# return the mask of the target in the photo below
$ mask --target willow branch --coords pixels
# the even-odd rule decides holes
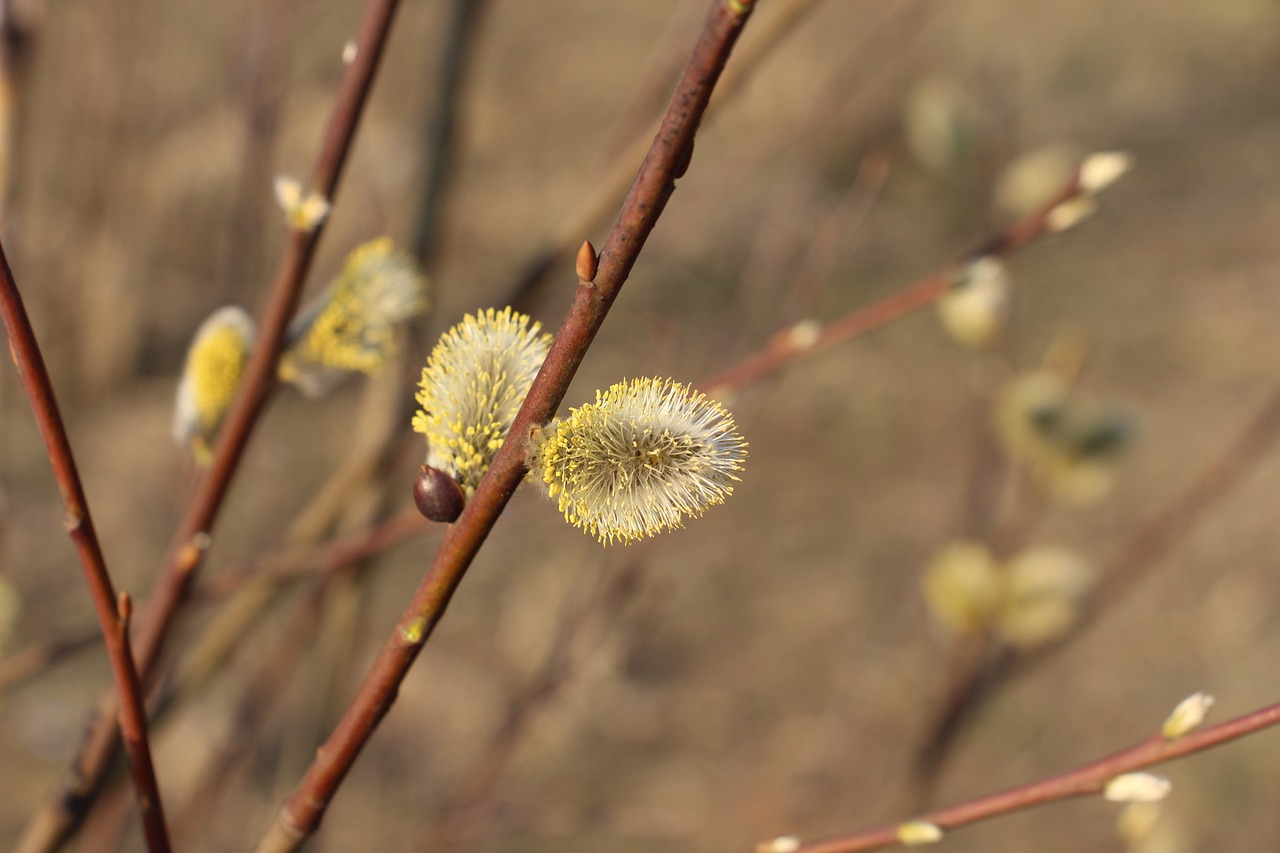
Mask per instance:
[[[1052,233],[1051,214],[1057,207],[1081,194],[1078,169],[1048,201],[1034,211],[985,241],[943,268],[872,303],[824,326],[815,326],[812,321],[804,321],[775,333],[763,347],[705,381],[702,386],[711,396],[721,396],[777,373],[800,360],[826,351],[849,340],[884,326],[933,303],[945,293],[965,264],[981,257],[1005,258],[1045,234]]]
[[[692,155],[693,139],[715,84],[754,4],[743,0],[716,0],[692,57],[618,219],[603,248],[594,281],[580,281],[571,308],[501,450],[449,536],[443,542],[425,576],[346,713],[259,845],[260,852],[294,850],[315,832],[332,797],[392,703],[401,681],[441,618],[462,577],[526,472],[525,449],[530,430],[552,418],[587,350],[596,335]]]
[[[1169,740],[1159,734],[1151,736],[1132,747],[1064,773],[957,805],[925,813],[912,819],[935,825],[944,831],[1055,801],[1101,793],[1109,781],[1120,775],[1150,767],[1211,748],[1280,723],[1280,703],[1276,703],[1218,725],[1196,731],[1176,740]],[[853,853],[893,846],[899,843],[900,823],[861,832],[808,842],[789,848],[799,853]]]
[[[1099,588],[1085,620],[1055,644],[1024,652],[1005,647],[995,648],[977,665],[969,669],[948,694],[948,698],[931,725],[917,755],[917,775],[924,780],[934,774],[966,723],[1012,679],[1037,667],[1044,659],[1065,649],[1140,582],[1180,542],[1190,535],[1207,512],[1242,483],[1280,436],[1280,388],[1276,389],[1262,407],[1206,466],[1187,487],[1137,529],[1100,570]]]
[[[223,426],[211,464],[178,527],[178,532],[154,590],[143,608],[136,640],[137,667],[144,680],[152,673],[169,630],[189,594],[210,540],[210,533],[254,427],[275,384],[275,367],[289,319],[293,314],[322,231],[322,225],[310,231],[291,230],[275,275],[256,344],[247,366],[245,378]],[[368,0],[356,40],[356,55],[345,70],[312,176],[311,189],[332,202],[386,42],[398,0]],[[98,716],[75,760],[71,780],[32,820],[18,849],[24,853],[54,849],[75,829],[101,781],[112,755],[116,730],[112,715]]]
[[[127,596],[117,594],[103,555],[48,372],[2,245],[0,245],[0,312],[9,337],[10,349],[23,387],[32,408],[58,485],[65,511],[64,523],[78,553],[108,652],[119,708],[119,720],[129,760],[148,847],[151,852],[170,850],[168,834],[148,742],[146,714],[142,688],[128,636],[131,607]]]
[[[539,295],[549,275],[578,245],[582,237],[602,225],[633,177],[635,162],[646,155],[644,136],[639,135],[635,142],[619,151],[611,168],[584,193],[578,206],[562,220],[555,234],[541,251],[530,260],[509,291],[504,301],[526,311]],[[716,114],[742,92],[753,74],[804,18],[810,12],[816,10],[823,0],[786,0],[776,4],[770,16],[754,29],[751,43],[743,47],[733,68],[719,81],[714,101],[706,112],[708,118]],[[755,5],[753,1],[740,4],[747,9]]]

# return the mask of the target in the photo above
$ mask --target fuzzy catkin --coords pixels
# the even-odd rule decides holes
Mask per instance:
[[[180,446],[191,450],[202,465],[208,461],[213,440],[241,382],[256,332],[254,322],[243,309],[236,306],[225,306],[212,313],[199,327],[187,352],[182,376],[178,387],[172,431],[175,442]]]
[[[491,464],[549,350],[552,336],[540,333],[541,325],[507,307],[500,312],[490,309],[470,315],[442,336],[423,369],[417,400],[421,407],[413,419],[413,429],[427,437],[429,447],[426,464],[454,476],[469,499]]]
[[[618,541],[628,543],[677,527],[728,497],[745,460],[747,447],[730,414],[720,404],[687,386],[669,379],[645,378],[617,383],[598,395],[595,402],[571,410],[571,415],[535,432],[529,462],[535,481],[541,482],[568,522],[590,533],[606,545]]]
[[[321,396],[340,380],[351,373],[377,374],[397,352],[397,328],[428,309],[427,282],[410,255],[395,247],[390,238],[379,238],[360,245],[349,254],[337,279],[325,294],[295,320],[288,333],[289,344],[279,363],[280,378],[299,387],[307,396]]]

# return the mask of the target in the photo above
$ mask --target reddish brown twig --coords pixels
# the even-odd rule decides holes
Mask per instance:
[[[946,292],[957,272],[965,263],[980,257],[1005,257],[1050,231],[1050,214],[1063,203],[1081,194],[1078,169],[1051,198],[1039,208],[942,269],[844,317],[819,328],[792,326],[773,335],[761,349],[715,375],[701,385],[711,396],[723,395],[778,372],[799,360],[828,350],[846,341],[881,327],[934,302]]]
[[[325,809],[393,700],[401,681],[433,630],[476,553],[525,474],[525,447],[531,428],[553,417],[577,368],[605,318],[692,155],[693,139],[717,79],[754,4],[745,0],[716,0],[698,43],[658,133],[602,251],[594,281],[580,281],[571,308],[501,450],[475,494],[445,541],[345,715],[259,845],[260,852],[294,850],[317,829]]]
[[[138,670],[145,679],[152,671],[172,623],[190,591],[208,543],[210,532],[258,417],[275,385],[275,366],[288,323],[294,311],[322,231],[319,227],[309,231],[292,230],[276,272],[256,345],[246,369],[246,377],[227,416],[211,464],[179,526],[175,542],[142,613],[136,644]],[[311,188],[332,202],[399,0],[369,0],[356,40],[356,55],[345,71],[312,177]],[[51,850],[63,841],[80,821],[111,759],[115,737],[115,723],[108,717],[97,718],[75,759],[70,783],[37,813],[29,825],[19,848],[24,853]]]
[[[1196,731],[1172,742],[1159,734],[1151,736],[1134,746],[1067,772],[958,805],[925,813],[912,819],[933,824],[944,831],[1013,812],[1056,801],[1101,793],[1109,781],[1120,775],[1157,765],[1192,753],[1199,752],[1280,723],[1280,702],[1215,726]],[[809,842],[790,848],[800,853],[852,853],[897,845],[900,823],[866,831]]]
[[[168,851],[170,846],[148,742],[145,701],[128,634],[132,608],[127,595],[116,593],[103,556],[71,448],[44,360],[15,282],[4,249],[0,245],[0,312],[9,337],[10,349],[25,392],[31,404],[59,488],[66,513],[64,523],[79,556],[108,652],[119,705],[119,722],[128,754],[149,851]]]
[[[551,647],[538,669],[509,704],[503,720],[434,824],[426,828],[406,849],[411,850],[446,850],[465,837],[469,829],[484,820],[485,807],[538,716],[569,684],[577,670],[579,647],[591,623],[611,625],[614,617],[632,598],[654,551],[650,546],[602,579],[588,599],[571,609],[560,622]]]

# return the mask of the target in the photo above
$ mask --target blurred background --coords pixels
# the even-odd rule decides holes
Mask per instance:
[[[1084,223],[1005,259],[1014,302],[1003,334],[982,352],[955,342],[930,308],[739,391],[730,402],[752,454],[735,496],[686,529],[644,545],[603,550],[530,490],[514,498],[311,847],[318,850],[741,851],[781,833],[809,837],[861,828],[1061,771],[1144,738],[1186,694],[1209,691],[1218,721],[1278,699],[1280,458],[1263,452],[1125,593],[1096,604],[1096,619],[1056,653],[1041,657],[978,706],[934,769],[913,771],[952,682],[979,650],[921,597],[921,577],[941,547],[967,537],[1003,553],[1052,544],[1099,569],[1201,474],[1279,390],[1280,323],[1280,6],[1271,0],[785,2],[762,0],[729,69],[743,74],[702,126],[693,160],[565,402],[574,406],[625,375],[656,374],[696,382],[756,350],[780,327],[805,318],[827,323],[939,269],[1012,220],[1090,150],[1125,149],[1137,162]],[[49,363],[115,582],[141,599],[150,588],[197,472],[168,436],[177,379],[194,328],[223,303],[260,311],[284,232],[271,179],[309,175],[361,4],[294,0],[219,3],[63,0],[7,6],[3,241]],[[601,245],[612,220],[582,214],[619,167],[630,173],[703,22],[705,0],[436,2],[404,3],[315,262],[309,292],[320,290],[355,244],[386,233],[424,258],[434,302],[397,368],[314,401],[282,388],[259,425],[216,530],[198,601],[185,612],[167,658],[178,673],[218,620],[237,576],[300,538],[323,539],[403,508],[423,446],[407,429],[413,386],[427,349],[462,313],[515,300],[554,331],[573,293],[572,253],[584,238]],[[242,850],[258,838],[340,713],[435,550],[440,531],[430,528],[322,586],[317,571],[264,595],[220,663],[170,704],[154,733],[162,790],[182,850]],[[1280,847],[1280,738],[1272,731],[1168,767],[1175,788],[1153,833],[1131,847],[1116,836],[1117,805],[1090,798],[957,830],[946,850],[1265,850]],[[0,658],[95,635],[95,622],[45,456],[14,373],[2,372],[0,395]],[[991,399],[1007,378],[1066,353],[1079,398],[1123,411],[1134,438],[1088,501],[1045,496],[1004,462],[991,427]],[[101,645],[84,641],[52,663],[0,683],[0,840],[13,839],[60,778],[109,675]],[[120,776],[84,849],[143,849]],[[333,489],[338,506],[301,534],[298,517],[367,444],[388,450]],[[452,146],[432,143],[454,96]]]

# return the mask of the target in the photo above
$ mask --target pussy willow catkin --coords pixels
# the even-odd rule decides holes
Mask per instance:
[[[643,378],[619,383],[597,394],[596,402],[572,409],[570,415],[534,433],[529,462],[534,481],[542,483],[568,521],[606,543],[627,543],[681,526],[684,519],[700,516],[708,507],[721,503],[731,492],[747,454],[747,444],[737,430],[731,414],[717,402],[672,379]]]
[[[427,464],[456,478],[469,499],[491,464],[550,348],[551,335],[541,334],[539,324],[507,307],[500,312],[490,309],[469,316],[442,336],[423,369],[417,400],[421,407],[413,419],[413,429],[428,438]]]
[[[182,447],[191,450],[200,464],[207,464],[218,428],[241,382],[255,334],[255,324],[244,309],[234,306],[227,306],[217,310],[200,325],[190,344],[178,388],[172,430],[175,441]]]
[[[293,323],[288,334],[288,346],[280,360],[279,378],[296,385],[309,396],[321,396],[349,373],[377,374],[397,351],[397,328],[428,310],[427,283],[411,256],[396,247],[388,237],[362,243],[347,256],[340,274],[328,290]]]

